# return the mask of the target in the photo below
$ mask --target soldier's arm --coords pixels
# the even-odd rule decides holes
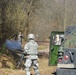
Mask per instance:
[[[29,51],[29,44],[27,42],[26,45],[24,47],[24,53],[28,53]]]

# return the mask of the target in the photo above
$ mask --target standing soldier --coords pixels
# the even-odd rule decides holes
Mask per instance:
[[[55,46],[56,45],[61,45],[61,39],[59,35],[60,34],[56,34]]]
[[[35,73],[35,75],[39,75],[38,64],[38,60],[37,62],[38,56],[37,57],[38,53],[38,45],[35,41],[35,36],[33,34],[29,34],[28,37],[28,41],[24,47],[24,52],[27,53],[28,56],[26,56],[26,60],[25,64],[24,64],[26,68],[25,67],[26,73],[26,75],[30,75],[30,67],[33,66]]]
[[[21,32],[19,32],[18,36],[18,40],[21,44],[22,42],[22,40],[23,36]]]

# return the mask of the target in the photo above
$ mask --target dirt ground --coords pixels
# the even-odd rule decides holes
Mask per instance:
[[[56,66],[49,66],[48,63],[48,58],[42,57],[44,58],[39,59],[39,65],[40,75],[54,75],[51,73],[54,73],[56,69]]]
[[[49,50],[49,47],[47,47],[47,48],[43,50],[39,50],[39,54],[40,53],[43,55],[39,56],[38,62],[39,60],[39,67],[40,75],[54,75],[51,73],[54,73],[56,69],[56,66],[50,66],[48,65],[49,61],[49,52],[48,54]],[[18,69],[4,68],[0,68],[0,75],[26,75],[25,72],[26,71],[22,69]],[[33,68],[30,69],[32,75],[35,75]],[[7,58],[2,59],[4,60],[7,60],[8,56]],[[11,66],[11,63],[7,63],[10,64]]]
[[[38,59],[39,63],[39,67],[40,75],[54,75],[52,73],[56,70],[56,66],[48,66],[48,58],[44,57],[42,57]],[[0,68],[0,75],[25,75],[25,70],[20,69],[16,70],[18,69],[12,69],[4,68]],[[34,72],[33,68],[30,69],[32,74],[35,75]]]

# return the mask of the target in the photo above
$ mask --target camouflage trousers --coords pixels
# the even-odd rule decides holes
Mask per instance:
[[[38,61],[35,59],[26,59],[26,60],[25,64],[24,64],[26,68],[25,67],[26,73],[26,75],[30,75],[30,70],[31,66],[33,66],[35,73],[35,75],[40,75],[39,72],[38,68],[39,64],[38,66]]]

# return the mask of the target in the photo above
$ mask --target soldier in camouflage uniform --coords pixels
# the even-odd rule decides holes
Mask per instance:
[[[24,65],[25,65],[26,69],[25,67],[26,73],[26,75],[30,75],[30,67],[33,66],[35,73],[35,75],[39,75],[38,64],[38,60],[37,62],[38,56],[38,45],[35,41],[35,36],[33,34],[29,34],[28,36],[28,40],[29,40],[24,47],[24,52],[27,53],[26,61]]]
[[[23,36],[21,32],[19,32],[18,36],[18,40],[22,45],[22,40]]]

